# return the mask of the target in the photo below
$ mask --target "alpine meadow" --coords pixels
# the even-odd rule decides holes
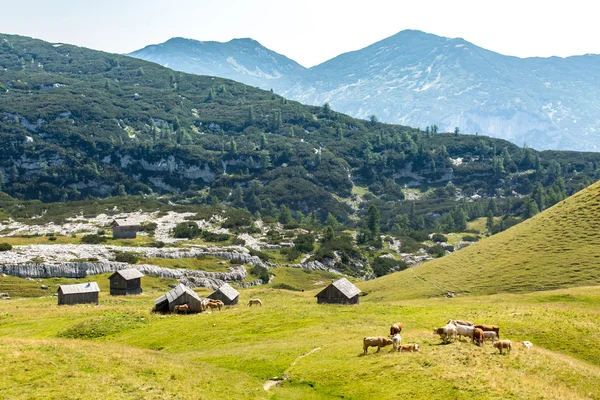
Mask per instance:
[[[124,55],[0,32],[0,339],[0,399],[394,399],[600,399],[600,155],[598,148],[597,55],[561,58],[520,58],[504,56],[463,41],[407,29],[363,49],[340,55],[309,69],[251,39],[235,39],[225,43],[177,38]]]

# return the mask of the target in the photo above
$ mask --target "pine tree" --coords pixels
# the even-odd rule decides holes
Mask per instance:
[[[324,242],[328,242],[334,239],[335,237],[335,233],[334,229],[330,226],[327,226],[324,233]]]
[[[236,154],[237,152],[237,145],[233,137],[231,137],[229,144],[229,152],[232,154]]]
[[[337,229],[339,224],[336,218],[330,213],[328,213],[326,221],[326,225],[329,226],[335,230]]]
[[[264,150],[267,146],[267,139],[265,134],[263,132],[260,137],[260,146],[261,150]]]
[[[489,232],[490,231],[491,231],[494,225],[494,215],[491,210],[489,210],[487,216],[487,221],[486,226]]]
[[[290,210],[288,206],[286,205],[282,205],[280,209],[279,222],[284,225],[290,224],[292,222],[292,218]]]
[[[524,199],[523,204],[523,219],[528,219],[532,217],[537,214],[539,210],[536,203],[530,196],[526,196]]]
[[[254,113],[252,106],[249,106],[248,108],[248,112],[247,125],[251,125],[255,122],[255,118]]]
[[[366,225],[372,239],[376,238],[379,234],[380,230],[380,215],[379,211],[375,205],[370,204],[367,212],[367,218]]]
[[[545,200],[544,198],[545,196],[543,187],[540,182],[536,182],[534,186],[531,194],[531,198],[536,202],[538,210],[540,211],[544,209],[545,207]]]

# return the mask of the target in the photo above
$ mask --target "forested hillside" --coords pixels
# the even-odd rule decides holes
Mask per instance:
[[[503,229],[518,220],[514,216],[527,217],[597,180],[600,154],[571,152],[539,152],[487,137],[438,132],[435,125],[424,131],[407,127],[355,119],[333,111],[326,103],[321,107],[305,106],[271,93],[228,80],[176,72],[149,62],[64,44],[53,44],[20,36],[0,35],[0,169],[2,190],[18,199],[38,199],[45,202],[128,195],[167,195],[170,200],[182,203],[223,203],[277,218],[283,205],[288,206],[294,219],[312,214],[313,220],[324,222],[329,214],[348,225],[364,216],[370,203],[377,206],[381,215],[381,229],[405,234],[411,230],[464,230],[466,221],[483,216],[504,216],[497,229]]]

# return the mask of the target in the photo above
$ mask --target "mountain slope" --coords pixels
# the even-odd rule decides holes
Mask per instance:
[[[234,39],[225,43],[210,41],[199,41],[181,38],[173,38],[164,43],[156,45],[150,45],[127,55],[149,61],[180,71],[197,74],[222,77],[265,89],[287,87],[294,83],[288,80],[290,76],[295,80],[304,75],[308,71],[296,62],[266,48],[259,43],[251,39]]]
[[[506,56],[486,50],[461,39],[450,39],[409,29],[360,50],[343,54],[307,70],[287,59],[282,60],[274,56],[263,56],[270,51],[261,46],[247,46],[241,49],[228,42],[208,45],[192,41],[183,47],[178,39],[132,53],[136,57],[165,64],[182,71],[227,77],[265,88],[272,88],[278,93],[306,104],[321,105],[327,102],[336,110],[362,119],[374,114],[383,121],[421,127],[437,124],[440,131],[451,132],[456,127],[468,134],[477,133],[505,139],[519,145],[527,144],[537,149],[600,150],[600,106],[594,99],[600,95],[600,56],[592,55],[563,58],[519,58]],[[252,75],[228,65],[226,59],[249,60],[240,64],[244,70],[260,71]],[[259,68],[254,58],[262,60]],[[217,56],[211,46],[218,48]]]
[[[529,220],[450,255],[395,274],[364,283],[361,288],[369,292],[369,297],[378,298],[401,298],[442,295],[449,291],[465,294],[488,294],[507,291],[512,292],[534,291],[576,286],[600,285],[600,182],[598,182]]]

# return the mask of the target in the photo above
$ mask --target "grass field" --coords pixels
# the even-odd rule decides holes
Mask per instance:
[[[118,399],[211,398],[221,397],[302,399],[325,398],[535,398],[578,399],[600,397],[600,347],[597,343],[600,336],[600,287],[576,288],[530,294],[504,294],[446,299],[376,300],[369,294],[356,306],[317,305],[313,296],[318,290],[298,292],[265,288],[242,290],[240,304],[220,312],[195,315],[158,315],[150,312],[154,298],[167,289],[166,282],[154,282],[141,297],[113,298],[102,292],[99,306],[56,306],[56,298],[23,298],[0,302],[0,398],[114,398]],[[444,324],[450,318],[462,318],[501,325],[501,335],[514,341],[531,340],[536,346],[530,350],[515,346],[511,355],[501,356],[488,344],[480,348],[465,341],[441,345],[430,329]],[[373,335],[387,335],[390,323],[404,322],[403,343],[421,343],[421,353],[390,353],[388,348],[362,356],[362,337]],[[286,375],[290,378],[267,391],[262,387],[268,380]],[[249,297],[260,297],[264,307],[244,307]]]

